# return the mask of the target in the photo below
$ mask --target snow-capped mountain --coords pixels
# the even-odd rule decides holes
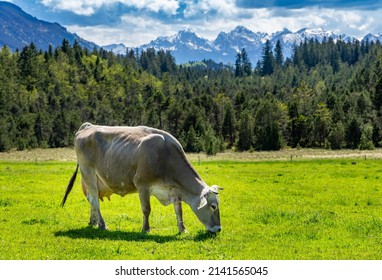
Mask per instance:
[[[279,40],[283,49],[284,59],[292,56],[294,46],[304,42],[306,40],[316,40],[320,42],[331,38],[335,41],[340,40],[347,42],[351,42],[358,39],[342,34],[340,35],[322,28],[316,28],[312,29],[306,28],[293,32],[285,28],[282,30],[271,34],[259,32],[254,32],[242,26],[238,26],[228,33],[220,32],[215,40],[210,41],[196,34],[192,29],[188,29],[181,31],[171,36],[159,37],[147,44],[138,47],[139,50],[150,48],[168,50],[174,55],[177,63],[186,63],[190,61],[199,61],[205,59],[211,59],[217,62],[222,62],[226,64],[234,64],[238,52],[245,48],[254,67],[261,58],[265,42],[269,40],[273,48]],[[374,35],[369,33],[362,39],[371,42],[382,41],[382,33]],[[114,45],[113,48],[107,47],[102,48],[123,54],[127,51],[125,45],[119,45],[118,51]]]
[[[269,39],[271,43],[274,47],[279,40],[283,48],[283,54],[285,58],[291,57],[293,50],[294,46],[304,42],[306,40],[317,40],[318,42],[322,42],[331,38],[335,41],[340,39],[346,42],[350,42],[357,39],[355,38],[344,35],[338,35],[331,31],[328,31],[322,28],[308,29],[310,28],[304,28],[296,32],[293,32],[287,29],[282,30],[284,31],[277,32],[271,35]]]
[[[170,36],[159,37],[147,44],[140,46],[139,49],[145,49],[149,48],[169,50],[173,54],[176,59],[177,63],[183,63],[191,61],[198,61],[202,60],[206,58],[216,59],[215,54],[215,50],[211,42],[203,38],[196,34],[193,30],[189,28],[178,32],[177,34]]]
[[[164,37],[160,37],[157,39],[149,43],[148,46],[152,47],[156,47],[160,46],[165,45],[170,48],[174,46],[184,46],[190,49],[201,49],[207,51],[211,51],[212,47],[210,42],[196,34],[192,29],[188,28],[186,30],[180,31],[176,34],[171,36]],[[146,45],[141,46],[146,48]]]
[[[366,35],[363,39],[363,40],[371,42],[378,42],[376,41],[382,42],[382,32],[377,34],[372,34],[370,33]]]
[[[250,54],[250,59],[253,61],[257,61],[261,58],[261,54],[264,42],[265,42],[269,34],[259,32],[255,33],[246,28],[242,26],[238,26],[233,30],[229,33],[221,32],[214,41],[213,45],[215,52],[219,54],[217,57],[219,57],[218,62],[229,63],[234,63],[236,56],[238,52],[245,48],[247,53]]]

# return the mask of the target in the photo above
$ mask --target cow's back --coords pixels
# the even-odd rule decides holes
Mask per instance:
[[[178,141],[169,134],[164,131],[142,126],[134,127],[114,127],[89,125],[80,126],[83,128],[77,132],[75,140],[75,147],[80,167],[86,166],[94,169],[97,175],[104,185],[113,192],[122,195],[129,193],[136,192],[135,182],[138,180],[142,183],[149,185],[170,183],[171,179],[168,175],[169,172],[166,157],[174,152],[172,150],[182,149]]]

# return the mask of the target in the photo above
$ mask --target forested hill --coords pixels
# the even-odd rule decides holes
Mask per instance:
[[[14,53],[4,46],[0,51],[0,152],[15,148],[20,150],[38,147],[60,147],[72,145],[74,135],[81,123],[86,121],[106,125],[146,125],[164,129],[170,132],[180,140],[187,151],[204,151],[210,154],[228,148],[239,150],[276,150],[286,146],[303,147],[371,149],[382,144],[382,46],[378,43],[347,43],[330,39],[321,43],[314,41],[306,41],[295,48],[292,58],[285,61],[280,46],[265,45],[261,62],[253,69],[245,49],[237,55],[234,70],[208,61],[178,66],[170,52],[149,49],[141,53],[129,50],[126,56],[118,56],[100,49],[91,51],[81,48],[78,43],[71,45],[65,39],[60,47],[42,52],[32,44]]]

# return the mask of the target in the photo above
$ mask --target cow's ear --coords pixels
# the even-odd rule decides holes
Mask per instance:
[[[200,209],[207,205],[207,200],[205,195],[201,196],[200,201],[200,205],[199,203],[198,209]]]
[[[211,191],[216,194],[218,194],[218,190],[222,190],[224,189],[219,186],[215,185],[214,185],[212,186],[211,187]]]

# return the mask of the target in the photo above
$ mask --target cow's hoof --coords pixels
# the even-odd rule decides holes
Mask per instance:
[[[99,227],[97,227],[101,230],[108,230],[110,229],[106,226],[108,225],[99,225]]]
[[[151,233],[150,232],[150,228],[146,229],[142,229],[141,232],[145,234]]]
[[[179,233],[179,234],[186,233],[188,232],[186,228],[183,226],[179,228],[178,227]]]
[[[91,221],[88,223],[89,228],[90,227],[94,227],[98,226],[98,222],[96,221],[89,220]]]

